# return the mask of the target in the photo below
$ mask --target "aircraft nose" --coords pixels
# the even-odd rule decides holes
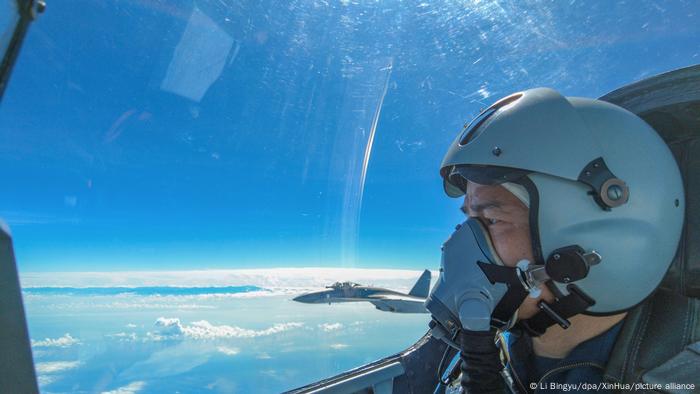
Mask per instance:
[[[311,298],[312,298],[310,294],[301,294],[303,295],[299,295],[293,298],[293,302],[294,301],[305,303],[310,303],[312,302]]]

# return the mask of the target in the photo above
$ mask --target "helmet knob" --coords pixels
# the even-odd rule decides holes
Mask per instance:
[[[617,178],[611,178],[605,181],[601,187],[601,199],[610,208],[619,206],[627,202],[629,195],[629,191],[627,185],[621,180]]]
[[[613,208],[618,207],[626,203],[629,197],[629,189],[625,182],[617,177],[609,170],[602,157],[599,157],[588,164],[581,172],[578,178],[579,181],[589,186],[593,189],[590,193],[598,205],[603,209],[607,211]]]

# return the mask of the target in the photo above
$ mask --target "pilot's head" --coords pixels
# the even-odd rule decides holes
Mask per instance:
[[[467,217],[480,220],[488,230],[494,248],[504,265],[515,267],[518,262],[523,260],[534,261],[530,231],[529,216],[529,200],[526,189],[516,183],[506,183],[498,185],[484,185],[473,182],[467,180],[466,191],[461,209]],[[527,297],[518,310],[518,319],[528,319],[534,316],[539,310],[537,304],[541,299],[552,303],[555,297],[550,290],[545,287],[539,297]]]
[[[521,274],[524,289],[531,295],[523,300],[522,293],[505,294],[504,299],[518,300],[518,317],[522,320],[530,319],[548,306],[560,315],[584,314],[601,315],[620,313],[641,302],[658,286],[673,258],[680,236],[684,212],[684,193],[680,173],[670,150],[656,132],[637,116],[619,107],[599,100],[563,97],[554,90],[541,88],[517,93],[498,101],[465,126],[445,156],[441,168],[446,193],[452,197],[465,197],[462,209],[469,217],[481,223],[462,227],[462,231],[484,232],[488,241],[479,241],[470,249],[480,254],[490,248],[493,258],[476,258],[508,267],[541,267],[530,279],[544,281],[539,292],[528,287],[527,278]],[[442,300],[445,305],[453,305],[453,316],[481,309],[462,302],[477,293],[467,291]],[[450,273],[445,264],[462,264],[471,257],[446,259],[443,252],[443,268]],[[458,293],[458,282],[443,287]],[[460,239],[483,239],[482,234]],[[537,305],[544,299],[546,306]]]

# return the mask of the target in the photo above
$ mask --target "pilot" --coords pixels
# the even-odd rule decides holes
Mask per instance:
[[[684,216],[684,189],[679,169],[667,145],[650,126],[631,112],[599,100],[565,97],[550,89],[540,88],[509,95],[486,109],[462,130],[445,156],[440,170],[448,196],[464,198],[461,208],[467,219],[444,245],[441,276],[426,304],[437,322],[461,348],[462,362],[461,386],[471,392],[536,392],[566,392],[584,389],[606,393],[621,388],[606,381],[603,372],[629,309],[644,301],[658,287],[674,256],[679,242]]]

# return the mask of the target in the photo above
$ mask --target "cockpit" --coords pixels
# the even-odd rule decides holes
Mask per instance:
[[[334,284],[327,286],[326,287],[326,288],[338,290],[343,290],[350,289],[361,285],[351,282],[335,282]]]

